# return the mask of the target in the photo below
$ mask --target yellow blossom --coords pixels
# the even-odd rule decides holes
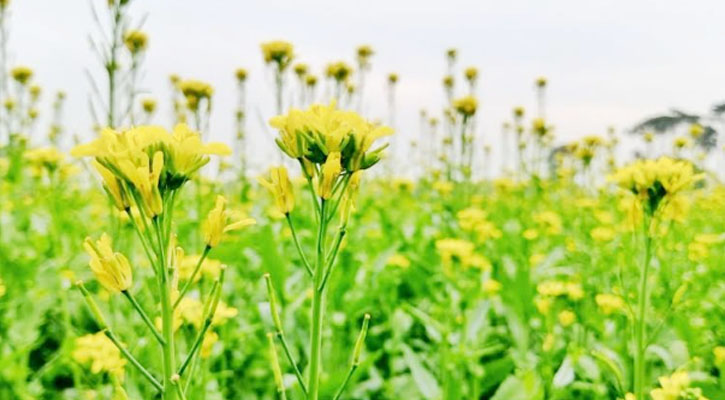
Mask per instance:
[[[294,208],[295,202],[293,188],[288,176],[288,173],[286,168],[282,166],[278,167],[274,167],[270,169],[270,180],[268,181],[260,177],[259,179],[259,183],[271,192],[275,200],[278,211],[283,214],[289,214]]]
[[[98,333],[84,335],[75,339],[74,349],[71,354],[74,360],[81,364],[90,365],[91,372],[97,374],[105,372],[118,377],[122,377],[124,373],[124,368],[127,362],[121,355],[120,351],[106,335],[103,331]]]
[[[98,280],[109,292],[116,293],[127,290],[131,287],[132,281],[132,270],[127,258],[122,254],[112,250],[110,237],[104,233],[99,240],[94,243],[89,237],[85,239],[83,246],[86,251],[91,257],[89,264],[91,269]]]
[[[408,268],[410,266],[410,262],[407,257],[399,253],[396,253],[389,257],[387,261],[387,265],[398,267],[404,269]]]
[[[279,69],[282,70],[288,66],[294,57],[292,44],[287,41],[273,41],[262,43],[261,47],[265,63],[271,63],[273,62],[277,64]]]
[[[569,310],[562,310],[558,315],[558,320],[560,324],[564,327],[567,327],[573,324],[576,320],[576,314]]]
[[[226,208],[226,199],[222,196],[217,196],[214,208],[209,213],[203,224],[202,228],[206,245],[210,247],[216,247],[221,240],[224,233],[242,228],[256,223],[253,218],[244,218],[232,223],[228,223],[229,218],[229,214]]]
[[[129,52],[135,55],[145,50],[147,46],[148,42],[148,36],[144,32],[137,30],[130,30],[125,33],[124,38],[124,43]]]
[[[205,334],[201,347],[200,352],[200,356],[204,359],[210,358],[214,345],[219,341],[219,337],[217,333],[212,331],[210,331]]]
[[[613,294],[604,293],[600,294],[597,294],[595,298],[595,302],[605,315],[609,315],[620,310],[624,308],[625,304],[623,299],[619,296]]]
[[[501,289],[503,285],[499,282],[493,279],[488,279],[483,282],[482,287],[483,291],[488,294],[491,295],[498,293]]]
[[[477,112],[478,102],[476,98],[472,96],[466,96],[453,101],[453,106],[456,110],[459,113],[466,118],[473,116]]]
[[[611,227],[603,226],[593,228],[590,232],[590,236],[596,241],[601,242],[607,242],[613,240],[615,236],[615,231]]]
[[[18,66],[13,68],[10,72],[11,77],[17,82],[22,85],[28,84],[33,75],[33,70],[28,67],[22,66]]]

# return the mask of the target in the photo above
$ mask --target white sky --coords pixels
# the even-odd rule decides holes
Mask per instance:
[[[559,0],[469,1],[373,0],[352,2],[327,0],[283,1],[195,0],[136,0],[130,8],[135,20],[148,13],[144,29],[150,36],[143,87],[161,102],[156,122],[168,124],[168,74],[173,73],[209,81],[216,88],[211,137],[231,142],[235,91],[234,70],[241,65],[250,71],[248,99],[255,158],[261,164],[273,143],[260,127],[256,112],[268,119],[273,111],[272,80],[263,63],[258,44],[266,40],[283,39],[294,42],[299,60],[312,65],[318,74],[328,61],[343,59],[353,63],[355,46],[368,42],[376,51],[365,94],[370,116],[385,117],[385,77],[392,71],[399,73],[397,127],[403,136],[417,134],[419,109],[439,110],[444,98],[440,81],[445,71],[444,50],[452,46],[459,49],[459,69],[472,65],[480,68],[479,96],[480,100],[479,133],[485,137],[497,136],[502,122],[509,117],[512,106],[521,104],[534,111],[533,79],[542,74],[550,80],[547,113],[559,140],[595,133],[603,134],[609,124],[624,129],[650,115],[675,107],[701,113],[725,96],[725,23],[725,2],[718,0]],[[88,85],[83,68],[101,72],[90,52],[87,35],[97,31],[91,20],[90,1],[102,7],[105,0],[12,0],[11,9],[10,65],[25,64],[36,70],[36,81],[46,89],[44,110],[48,110],[52,91],[62,89],[68,93],[65,122],[70,131],[89,137],[91,124],[87,106]],[[458,77],[460,91],[464,81]]]

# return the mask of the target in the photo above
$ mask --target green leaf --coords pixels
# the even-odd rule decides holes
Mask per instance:
[[[441,390],[437,381],[430,371],[424,366],[418,356],[406,345],[401,345],[405,361],[409,368],[414,381],[420,392],[424,398],[433,400],[439,398],[441,394]]]

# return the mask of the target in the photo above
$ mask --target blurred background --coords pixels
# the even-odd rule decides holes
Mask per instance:
[[[419,112],[425,109],[430,116],[439,115],[446,102],[442,81],[447,69],[445,50],[456,47],[459,91],[465,90],[460,72],[469,65],[479,68],[476,139],[497,149],[502,123],[509,118],[514,105],[533,111],[536,99],[534,83],[537,76],[548,77],[546,118],[555,128],[555,142],[564,143],[587,135],[604,134],[609,126],[626,132],[647,118],[667,113],[672,107],[693,114],[706,114],[723,98],[725,54],[722,50],[724,3],[720,1],[628,1],[584,2],[572,0],[536,1],[385,1],[347,2],[314,0],[254,2],[173,0],[136,2],[130,9],[133,22],[150,36],[139,85],[140,97],[154,97],[159,103],[153,123],[172,124],[168,78],[170,74],[207,81],[215,88],[209,135],[229,143],[233,140],[236,99],[235,68],[248,69],[247,98],[251,171],[260,171],[274,152],[272,135],[265,123],[275,113],[273,72],[264,65],[259,44],[264,41],[282,39],[295,44],[295,61],[308,63],[312,72],[322,77],[326,63],[342,59],[355,66],[355,48],[368,43],[375,50],[367,80],[362,110],[369,117],[388,122],[387,74],[400,74],[395,97],[395,127],[400,136],[393,151],[404,155],[403,146],[420,134]],[[34,80],[48,91],[62,90],[68,94],[64,122],[68,130],[84,138],[91,136],[93,123],[87,105],[91,89],[86,71],[101,71],[89,44],[89,36],[98,34],[87,0],[34,0],[14,2],[9,20],[8,66],[29,65],[36,71]],[[494,150],[490,161],[493,172],[501,167],[501,154]],[[318,88],[317,100],[326,101],[323,88]],[[290,75],[287,87],[294,92],[294,78]]]

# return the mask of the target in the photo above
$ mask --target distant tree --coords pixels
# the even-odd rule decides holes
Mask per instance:
[[[670,110],[669,113],[658,115],[645,119],[634,126],[630,131],[631,134],[637,134],[641,135],[647,132],[652,132],[656,134],[665,134],[673,131],[684,124],[691,125],[697,123],[703,127],[704,131],[702,135],[696,140],[697,145],[701,147],[704,151],[709,151],[715,147],[717,143],[718,131],[713,125],[718,123],[721,124],[725,123],[725,103],[714,105],[710,114],[704,115],[691,114],[675,109]]]

